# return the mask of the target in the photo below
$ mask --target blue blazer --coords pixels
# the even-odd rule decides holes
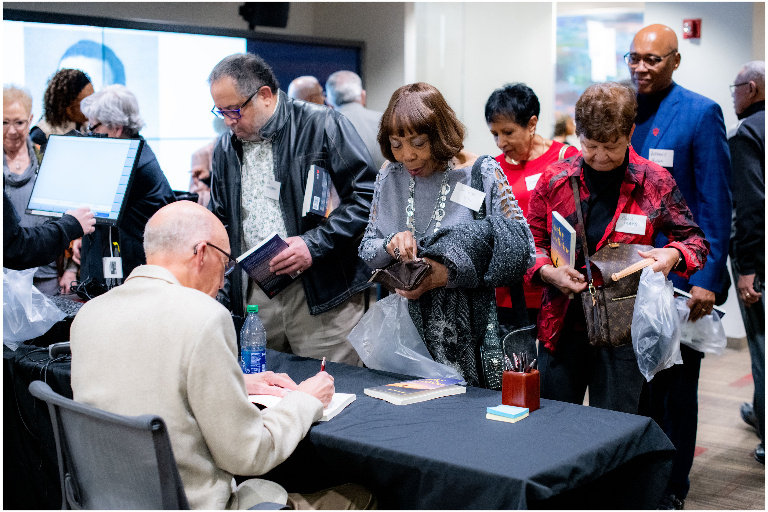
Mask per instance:
[[[727,278],[725,269],[731,229],[731,188],[730,157],[722,111],[719,105],[710,99],[686,89],[673,82],[671,91],[661,103],[645,140],[641,141],[633,137],[632,144],[638,154],[644,158],[649,158],[649,149],[669,149],[674,151],[673,168],[668,167],[689,207],[710,244],[710,252],[705,267],[694,274],[687,282],[678,276],[670,274],[675,286],[686,291],[692,286],[697,286],[720,294]],[[660,234],[655,245],[661,247],[667,244],[667,238]]]

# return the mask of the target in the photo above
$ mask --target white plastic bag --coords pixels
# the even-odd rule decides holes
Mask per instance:
[[[666,279],[662,272],[654,272],[647,266],[641,276],[632,319],[631,333],[633,346],[641,372],[649,382],[657,372],[683,362],[680,352],[680,323],[675,305],[672,282]]]
[[[698,351],[720,355],[724,352],[727,342],[727,338],[719,315],[714,311],[694,322],[688,322],[690,311],[687,305],[689,299],[685,297],[676,297],[675,301],[681,324],[681,338],[680,342]]]
[[[56,323],[64,319],[67,316],[42,293],[33,286],[33,277],[37,268],[18,271],[3,268],[3,340],[5,345],[14,351],[24,341],[30,340],[44,334]]]
[[[464,380],[453,367],[436,362],[429,353],[412,320],[408,311],[408,300],[396,294],[392,294],[374,303],[348,335],[349,340],[367,367],[374,369],[425,378],[455,378]]]

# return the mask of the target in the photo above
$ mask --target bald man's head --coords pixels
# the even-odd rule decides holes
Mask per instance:
[[[150,219],[145,227],[144,242],[147,264],[164,267],[172,273],[183,286],[193,288],[215,297],[224,282],[224,271],[230,257],[220,251],[230,252],[229,240],[224,226],[216,216],[201,205],[188,201],[178,201],[161,208]]]
[[[190,201],[178,201],[165,206],[156,212],[149,220],[145,228],[144,239],[144,248],[147,260],[151,265],[151,260],[156,258],[177,255],[182,255],[193,252],[195,244],[201,241],[210,241],[215,244],[226,241],[226,250],[229,246],[226,230],[220,220],[212,213],[204,207]]]
[[[314,76],[303,76],[297,78],[290,83],[287,91],[287,95],[292,98],[322,105],[326,104],[322,86]]]
[[[672,84],[672,75],[679,66],[681,58],[678,52],[678,43],[677,36],[671,28],[658,24],[644,27],[636,34],[630,47],[628,63],[632,81],[639,94],[651,94],[664,90]]]

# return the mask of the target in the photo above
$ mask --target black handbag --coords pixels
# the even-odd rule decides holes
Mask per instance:
[[[622,276],[623,272],[634,264],[645,260],[637,254],[637,250],[646,251],[653,249],[650,245],[610,243],[601,248],[591,259],[589,255],[578,187],[577,177],[570,177],[578,221],[581,227],[579,231],[585,258],[588,286],[587,290],[580,294],[586,322],[590,345],[600,348],[618,347],[631,343],[631,324],[640,277],[640,270],[654,261],[646,258],[645,265],[637,265],[632,273]],[[600,274],[593,276],[593,265]]]

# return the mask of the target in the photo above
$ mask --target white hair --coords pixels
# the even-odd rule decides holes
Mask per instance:
[[[86,117],[97,120],[110,128],[122,127],[128,138],[137,136],[144,123],[139,114],[138,102],[134,94],[123,85],[115,84],[106,87],[82,100],[81,105],[81,110]]]
[[[742,69],[740,75],[740,80],[752,81],[757,85],[758,89],[764,91],[765,89],[765,61],[749,61]]]
[[[358,101],[362,101],[362,93],[363,91],[361,79],[355,72],[343,70],[332,73],[326,82],[326,95],[329,103],[335,107],[338,107],[345,104]]]
[[[179,215],[169,216],[160,222],[151,220],[145,226],[143,245],[147,259],[160,254],[183,254],[194,249],[194,244],[201,241],[209,241],[213,234],[213,225],[208,211],[204,209],[192,208],[185,208]]]

